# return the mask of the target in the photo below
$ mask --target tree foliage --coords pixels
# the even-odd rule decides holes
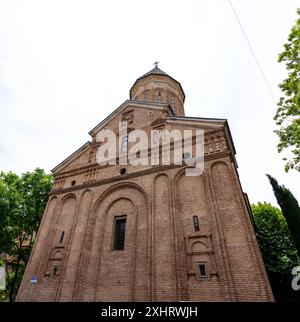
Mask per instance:
[[[297,261],[297,251],[289,231],[287,223],[280,210],[268,203],[263,202],[256,205],[252,205],[252,209],[256,230],[256,235],[263,256],[267,270],[278,273],[287,273],[290,277],[290,268],[294,266]]]
[[[291,300],[295,295],[290,286],[291,280],[292,278],[291,271],[294,266],[300,265],[299,257],[297,256],[297,252],[286,221],[280,210],[268,203],[263,202],[251,206],[255,225],[255,230],[258,242],[274,294],[276,300]]]
[[[300,257],[300,208],[297,201],[289,189],[288,189],[282,185],[279,185],[276,179],[269,175],[267,175],[272,186],[275,196],[285,218],[289,228],[292,237],[299,255]]]
[[[300,171],[300,8],[296,11],[299,16],[295,24],[292,28],[288,38],[288,42],[284,46],[284,51],[279,55],[278,62],[286,62],[286,67],[288,72],[288,76],[279,86],[284,95],[279,100],[276,113],[274,119],[279,127],[275,132],[279,137],[278,151],[280,152],[284,149],[291,148],[292,158],[283,158],[286,161],[285,170],[294,169]]]
[[[2,291],[2,298],[4,293],[8,296],[10,301],[14,300],[26,265],[29,258],[30,253],[44,210],[47,200],[49,192],[52,186],[52,176],[45,174],[44,170],[38,168],[31,172],[27,172],[19,176],[11,172],[6,173],[0,172],[0,252],[4,261],[7,274],[7,287],[6,292]]]

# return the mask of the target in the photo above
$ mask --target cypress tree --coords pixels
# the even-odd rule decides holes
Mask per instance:
[[[283,185],[279,185],[276,179],[271,176],[267,174],[267,176],[273,189],[275,196],[285,218],[287,223],[296,248],[300,258],[300,209],[299,205],[297,201],[293,195],[290,190]]]

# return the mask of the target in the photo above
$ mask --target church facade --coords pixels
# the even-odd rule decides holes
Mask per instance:
[[[227,120],[189,117],[185,116],[184,105],[185,95],[180,83],[156,67],[138,79],[130,90],[130,98],[90,131],[91,141],[86,143],[52,170],[55,180],[33,249],[17,297],[17,301],[273,301],[273,296],[254,232],[250,206],[246,195],[242,191],[238,175],[235,150]],[[119,122],[126,122],[129,132],[138,128],[150,135],[152,130],[193,130],[200,129],[204,131],[204,170],[200,176],[187,176],[185,170],[190,167],[185,161],[181,165],[175,164],[124,165],[116,164],[100,165],[97,161],[97,152],[102,143],[97,140],[98,133],[105,128],[119,135]],[[130,142],[125,140],[120,148],[130,148]]]

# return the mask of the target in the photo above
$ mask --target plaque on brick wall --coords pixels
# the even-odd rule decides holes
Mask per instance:
[[[38,282],[38,276],[34,275],[31,277],[31,281],[30,282],[34,284]]]

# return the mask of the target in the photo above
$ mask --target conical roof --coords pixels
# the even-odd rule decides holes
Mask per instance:
[[[156,67],[151,70],[137,79],[138,80],[143,78],[147,76],[155,74],[156,75],[163,75],[171,77],[169,75],[156,66]]]

